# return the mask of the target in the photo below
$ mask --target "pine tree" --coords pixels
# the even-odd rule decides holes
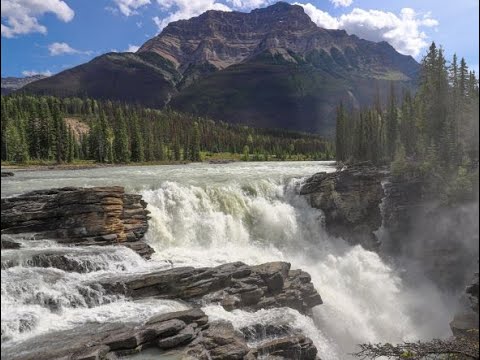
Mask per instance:
[[[191,151],[190,160],[196,162],[197,162],[201,161],[200,154],[200,133],[199,126],[197,122],[195,122],[192,129],[191,142],[190,147],[191,145]]]
[[[144,162],[144,145],[142,135],[140,130],[138,117],[136,113],[134,113],[131,120],[132,124],[132,132],[131,157],[132,161],[137,162]]]
[[[130,160],[130,156],[128,136],[128,131],[127,126],[123,112],[121,108],[119,108],[115,115],[117,127],[114,139],[114,143],[115,161],[121,163],[128,163]]]
[[[398,132],[398,115],[395,94],[394,86],[392,82],[390,89],[388,110],[386,118],[386,147],[387,157],[390,161],[394,159],[396,148]]]

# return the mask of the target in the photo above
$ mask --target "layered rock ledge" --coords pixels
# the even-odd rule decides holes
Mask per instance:
[[[236,330],[231,323],[223,322],[211,322],[203,311],[199,308],[155,315],[142,324],[129,323],[125,324],[112,323],[108,324],[89,324],[76,329],[54,333],[55,346],[52,346],[52,334],[37,336],[17,346],[2,348],[2,357],[14,360],[88,360],[109,360],[124,358],[150,348],[154,349],[159,359],[166,355],[171,359],[194,360],[252,360],[264,358],[282,360],[317,360],[317,350],[310,339],[302,335],[292,333],[279,337],[261,340],[252,344],[248,343],[242,331]]]
[[[307,179],[300,190],[300,194],[305,195],[312,207],[322,210],[325,217],[325,225],[327,232],[336,237],[341,237],[353,244],[361,244],[368,249],[378,248],[379,242],[374,233],[382,224],[382,217],[379,205],[384,197],[382,182],[386,173],[368,164],[360,164],[356,166],[351,166],[336,172],[330,173],[324,172],[318,173]]]
[[[55,239],[59,242],[77,245],[100,245],[121,244],[127,246],[147,258],[153,253],[153,249],[141,241],[148,228],[149,212],[146,208],[147,204],[142,200],[141,195],[131,194],[126,194],[123,187],[114,186],[108,187],[77,188],[73,187],[34,191],[15,197],[1,199],[1,222],[2,234],[34,233],[36,238],[46,238]]]
[[[121,294],[136,299],[151,297],[189,301],[194,304],[211,303],[219,303],[227,310],[239,309],[254,310],[278,307],[289,307],[295,309],[304,314],[309,313],[312,307],[322,304],[322,299],[312,284],[310,275],[302,270],[290,270],[290,264],[283,262],[275,262],[254,266],[249,266],[240,262],[235,262],[211,268],[202,268],[184,267],[154,272],[154,273],[131,276],[127,275],[120,279],[109,279],[100,285],[109,293]]]

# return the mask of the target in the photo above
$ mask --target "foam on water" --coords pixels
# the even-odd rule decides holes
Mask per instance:
[[[329,163],[245,163],[241,164],[177,166],[99,169],[77,172],[74,176],[67,172],[23,173],[2,187],[2,197],[25,191],[55,186],[105,185],[114,178],[129,191],[142,193],[152,217],[146,239],[156,251],[151,262],[146,262],[128,249],[117,251],[114,258],[103,258],[94,253],[81,255],[104,266],[101,270],[83,274],[69,273],[54,269],[43,269],[18,266],[2,271],[2,317],[2,334],[20,340],[33,334],[71,327],[90,321],[110,321],[122,319],[145,319],[158,310],[181,309],[182,304],[157,300],[140,303],[117,297],[105,296],[100,288],[85,289],[86,283],[115,272],[147,272],[170,263],[176,266],[213,266],[238,260],[250,264],[282,260],[308,272],[325,303],[313,309],[313,319],[290,309],[272,309],[250,313],[239,310],[227,312],[217,305],[208,306],[204,309],[212,319],[228,319],[238,328],[260,322],[274,325],[288,323],[293,327],[301,329],[315,342],[321,358],[331,360],[346,359],[359,342],[396,342],[404,340],[449,336],[448,322],[451,317],[434,288],[427,286],[412,289],[405,286],[396,270],[377,255],[358,246],[350,247],[343,240],[328,237],[323,230],[323,213],[309,206],[304,198],[297,194],[301,179],[319,171],[335,171]],[[31,329],[20,329],[31,323]]]
[[[160,189],[144,191],[143,195],[152,213],[151,229],[147,236],[149,242],[156,250],[155,259],[169,259],[177,265],[211,266],[233,261],[242,261],[251,264],[282,260],[290,262],[293,268],[300,268],[310,273],[313,282],[324,300],[324,304],[314,309],[314,321],[318,335],[311,336],[318,348],[322,358],[345,358],[355,350],[355,344],[372,341],[400,342],[404,340],[448,336],[450,332],[448,326],[450,314],[433,289],[422,293],[407,289],[392,267],[387,264],[375,253],[365,250],[360,246],[350,247],[341,239],[328,238],[323,229],[323,214],[309,206],[303,197],[297,196],[300,179],[292,179],[288,181],[263,181],[246,186],[234,183],[226,185],[218,184],[202,187],[165,182]],[[220,311],[227,319],[232,314]]]

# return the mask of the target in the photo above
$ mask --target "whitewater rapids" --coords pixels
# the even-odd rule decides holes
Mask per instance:
[[[127,191],[142,194],[151,212],[150,229],[145,239],[156,251],[151,261],[146,261],[127,248],[91,248],[87,251],[72,252],[71,256],[87,264],[85,273],[69,273],[56,269],[30,267],[29,256],[43,250],[66,251],[54,242],[24,240],[25,249],[2,251],[2,346],[12,346],[35,335],[68,328],[95,321],[142,320],[157,312],[182,310],[187,306],[179,302],[162,300],[133,301],[103,294],[102,289],[86,294],[84,284],[112,273],[125,272],[146,272],[171,266],[213,266],[228,262],[238,261],[253,264],[282,260],[308,272],[324,303],[313,310],[313,319],[290,309],[263,310],[253,313],[237,310],[228,313],[219,306],[209,305],[203,309],[211,319],[227,319],[240,329],[256,324],[287,324],[302,331],[313,340],[323,360],[347,359],[359,342],[392,342],[450,336],[448,325],[451,315],[434,287],[424,283],[414,289],[406,287],[399,276],[399,272],[374,253],[357,246],[348,246],[343,240],[328,237],[323,230],[323,213],[310,207],[297,190],[306,177],[320,171],[336,171],[331,162],[286,162],[281,163],[238,163],[219,165],[200,164],[176,166],[128,167],[67,171],[19,171],[14,178],[2,181],[2,197],[15,195],[23,192],[50,187],[124,185]]]

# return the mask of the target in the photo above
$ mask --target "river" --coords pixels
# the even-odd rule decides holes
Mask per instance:
[[[253,313],[237,310],[228,313],[219,306],[209,305],[203,309],[213,319],[227,319],[239,328],[257,323],[288,324],[301,330],[313,340],[323,360],[346,360],[359,342],[392,342],[450,336],[448,325],[451,315],[432,287],[425,285],[412,289],[402,282],[399,269],[394,268],[376,254],[357,246],[349,246],[341,239],[330,238],[323,230],[321,212],[310,207],[302,196],[297,195],[298,188],[306,177],[320,171],[336,171],[332,162],[272,162],[268,163],[194,164],[188,165],[100,168],[87,170],[49,171],[17,171],[15,177],[2,179],[2,198],[37,189],[68,186],[95,186],[124,185],[127,191],[142,194],[151,212],[150,228],[145,239],[156,251],[151,261],[146,261],[127,248],[90,247],[88,251],[69,249],[71,256],[93,268],[87,273],[68,273],[57,269],[29,267],[28,259],[32,254],[44,251],[65,251],[64,247],[47,240],[23,240],[24,249],[2,251],[2,265],[8,261],[15,261],[17,265],[1,271],[2,348],[11,348],[36,335],[69,328],[90,322],[142,320],[155,313],[185,309],[187,305],[175,301],[157,300],[132,301],[124,298],[104,295],[100,289],[86,293],[85,283],[119,272],[144,272],[174,266],[208,266],[237,261],[253,264],[281,260],[291,262],[293,268],[300,268],[310,273],[313,282],[325,304],[315,307],[311,318],[290,309],[263,310]]]

